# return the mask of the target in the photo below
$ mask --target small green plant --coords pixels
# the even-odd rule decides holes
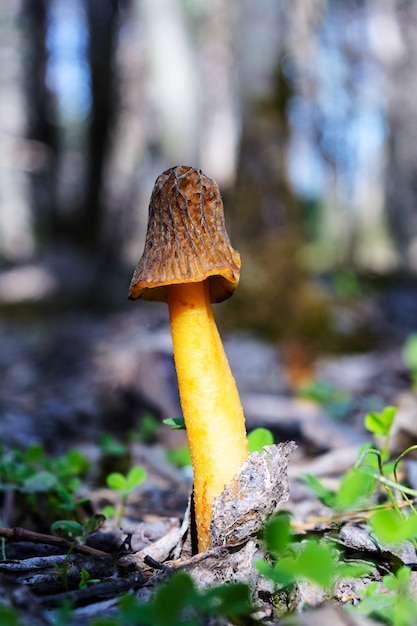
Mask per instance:
[[[69,541],[77,541],[80,543],[85,543],[87,537],[98,530],[103,524],[106,518],[103,514],[94,514],[82,524],[78,522],[69,520],[58,520],[52,524],[51,529],[54,534]]]
[[[160,423],[157,417],[152,413],[148,412],[141,417],[137,427],[133,433],[131,433],[129,439],[132,441],[138,441],[142,443],[149,443],[154,441],[160,427]]]
[[[100,447],[102,456],[120,457],[128,454],[128,446],[117,439],[112,435],[107,433],[105,433],[100,436]]]
[[[413,515],[406,517],[397,515],[397,511],[389,509],[384,509],[375,512],[370,518],[369,523],[374,534],[383,542],[387,544],[399,544],[405,541],[413,541],[417,535],[417,516]]]
[[[417,602],[414,597],[411,580],[411,572],[410,568],[403,566],[397,570],[396,574],[388,574],[383,577],[382,581],[382,585],[376,582],[371,582],[362,594],[361,602],[356,606],[347,608],[352,612],[357,612],[384,623],[393,626],[414,626],[417,612]]]
[[[365,418],[364,424],[368,431],[372,433],[377,438],[381,437],[384,438],[384,443],[381,450],[382,458],[385,462],[389,455],[388,453],[390,434],[397,410],[395,407],[389,406],[379,413],[375,412],[368,413]]]
[[[308,485],[322,503],[334,511],[331,520],[336,521],[345,517],[349,517],[354,512],[366,509],[374,505],[370,498],[375,492],[378,483],[378,479],[355,466],[343,474],[340,480],[338,489],[330,489],[321,481],[316,476],[307,474],[303,478],[303,482]],[[373,466],[377,472],[376,461]]]
[[[389,440],[396,413],[395,407],[387,407],[379,413],[373,412],[366,415],[365,426],[375,437],[380,446],[368,444],[361,449],[356,464],[342,476],[337,490],[330,490],[314,476],[305,476],[305,481],[313,490],[321,501],[334,511],[330,518],[332,522],[355,518],[360,514],[368,520],[369,527],[375,538],[385,545],[397,545],[409,540],[417,547],[417,512],[411,499],[417,497],[417,492],[398,481],[398,469],[406,455],[417,449],[417,444],[403,451],[393,462],[389,458]],[[417,604],[411,586],[411,569],[405,566],[383,577],[382,584],[371,582],[367,587],[358,606],[351,608],[391,626],[414,626]],[[406,506],[400,506],[398,495],[402,498]],[[385,502],[380,503],[381,497],[385,492]]]
[[[80,518],[80,507],[87,502],[89,498],[77,498],[77,492],[81,484],[81,480],[91,466],[88,460],[79,450],[71,449],[65,454],[56,458],[48,457],[43,447],[37,445],[24,450],[13,450],[7,452],[0,447],[0,491],[14,491],[24,497],[26,507],[36,512],[42,510],[47,520],[52,519],[64,511],[70,516],[76,519]]]
[[[307,580],[329,591],[337,579],[350,577],[355,578],[366,575],[370,570],[370,566],[364,563],[347,563],[343,561],[333,543],[329,540],[324,539],[320,541],[307,537],[300,540],[293,534],[290,524],[290,516],[285,513],[280,513],[268,522],[263,533],[268,558],[258,560],[255,565],[260,573],[274,582],[279,589],[291,589],[299,580]]]
[[[107,476],[107,484],[109,488],[117,492],[120,498],[120,504],[117,510],[111,507],[105,507],[103,512],[107,517],[111,517],[115,516],[115,525],[119,526],[125,511],[128,499],[132,492],[141,484],[146,480],[146,473],[145,469],[139,466],[135,466],[130,469],[126,476],[119,472],[113,472]]]
[[[336,419],[343,419],[351,408],[352,402],[352,397],[348,392],[338,389],[332,384],[317,380],[306,386],[301,388],[298,392],[299,397],[310,400],[322,406],[329,415]]]
[[[311,475],[305,475],[304,480],[324,504],[336,512],[335,521],[341,514],[349,516],[356,512],[365,510],[369,511],[379,507],[376,503],[376,497],[380,486],[384,491],[392,507],[400,519],[404,519],[394,492],[399,492],[412,508],[408,495],[416,496],[417,492],[400,483],[397,478],[397,471],[401,462],[406,455],[417,447],[413,446],[404,451],[394,462],[390,461],[388,451],[389,439],[396,412],[395,407],[387,407],[380,413],[373,412],[366,415],[365,420],[365,426],[380,442],[380,447],[373,444],[367,444],[360,449],[358,459],[354,467],[343,474],[340,481],[338,490],[328,489],[319,479]]]
[[[214,587],[205,591],[198,590],[191,576],[184,572],[177,572],[158,588],[153,599],[147,603],[140,603],[131,595],[124,596],[120,601],[118,613],[114,617],[106,618],[99,618],[93,621],[92,626],[120,626],[124,624],[141,624],[141,626],[200,626],[205,618],[226,618],[231,624],[252,626],[259,623],[252,617],[255,610],[251,603],[249,586],[243,583],[232,583]]]
[[[175,466],[181,468],[187,467],[192,465],[190,450],[188,444],[183,446],[177,447],[167,450],[166,455],[167,460]]]
[[[83,589],[89,587],[87,586],[95,584],[101,581],[99,580],[101,579],[94,579],[90,578],[90,573],[84,568],[82,568],[80,573],[81,579],[80,577],[79,589]]]
[[[85,543],[88,536],[99,529],[105,521],[105,516],[101,514],[95,514],[83,524],[69,520],[58,520],[52,524],[51,529],[54,534],[60,537],[72,542],[61,568],[55,563],[55,568],[57,572],[61,577],[64,590],[68,591],[69,587],[68,582],[68,569],[71,556],[77,543]],[[80,588],[87,587],[87,582],[90,584],[98,580],[89,580],[89,573],[85,570],[81,570]]]

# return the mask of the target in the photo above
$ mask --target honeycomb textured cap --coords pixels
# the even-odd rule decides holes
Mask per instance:
[[[148,227],[143,254],[134,272],[128,295],[129,299],[141,299],[167,302],[167,285],[208,280],[211,302],[220,302],[230,297],[238,284],[240,271],[240,254],[232,248],[225,226],[223,204],[218,185],[199,170],[188,166],[176,166],[162,173],[157,179],[150,199]]]

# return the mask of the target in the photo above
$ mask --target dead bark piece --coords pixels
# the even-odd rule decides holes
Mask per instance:
[[[366,560],[373,560],[381,563],[385,561],[387,569],[395,563],[397,568],[405,565],[411,567],[416,566],[417,556],[416,549],[411,541],[404,541],[397,545],[390,545],[379,542],[378,544],[368,529],[352,524],[346,524],[341,529],[339,535],[339,543],[349,550],[361,553]]]
[[[296,446],[295,442],[291,441],[265,447],[263,453],[253,452],[242,465],[238,474],[225,488],[220,496],[214,500],[213,511],[210,533],[210,548],[227,545],[236,545],[247,541],[258,533],[267,520],[289,498],[288,465],[289,456]]]
[[[161,563],[167,560],[181,542],[181,537],[182,529],[179,527],[172,529],[164,536],[150,545],[134,554],[121,557],[118,562],[118,568],[120,572],[131,571],[137,569],[141,571],[146,568],[145,558],[150,557],[154,560]]]
[[[31,593],[30,589],[26,586],[17,584],[6,577],[0,574],[0,602],[1,606],[10,608],[14,612],[19,614],[18,622],[20,626],[50,626],[50,622],[45,617],[42,608],[35,595]]]
[[[90,579],[101,579],[113,576],[115,572],[115,559],[109,555],[102,557],[73,554],[65,566],[66,560],[64,556],[47,557],[35,559],[31,558],[15,561],[0,561],[0,574],[7,575],[8,579],[17,584],[29,586],[38,596],[55,593],[60,593],[63,587],[62,575],[57,570],[57,566],[66,569],[67,582],[70,588],[77,588],[80,582],[82,569],[89,573]]]
[[[173,571],[177,570],[186,571],[191,574],[200,588],[205,588],[222,583],[229,582],[250,582],[253,577],[254,571],[253,562],[256,554],[260,555],[257,544],[253,540],[249,540],[239,546],[219,546],[193,556],[188,559],[180,561],[171,568]]]
[[[50,568],[55,566],[53,565],[61,566],[64,562],[66,558],[66,555],[47,555],[49,556],[33,557],[22,559],[8,559],[0,561],[0,572],[25,572],[33,570]]]

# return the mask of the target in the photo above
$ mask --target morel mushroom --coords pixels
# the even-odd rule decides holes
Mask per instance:
[[[248,455],[244,416],[238,393],[216,325],[210,303],[220,302],[230,297],[238,284],[240,269],[240,256],[231,246],[225,227],[222,199],[217,184],[199,170],[186,166],[177,166],[166,171],[157,178],[150,201],[149,219],[144,252],[133,275],[129,291],[129,298],[168,302],[175,361],[180,397],[192,459],[194,474],[194,500],[199,552],[208,549],[213,500],[233,478]]]

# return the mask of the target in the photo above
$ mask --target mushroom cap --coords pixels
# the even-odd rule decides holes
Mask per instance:
[[[129,299],[140,299],[167,302],[167,285],[196,282],[208,280],[211,303],[220,302],[230,297],[238,284],[240,272],[240,254],[232,248],[225,227],[223,204],[218,185],[199,170],[188,166],[176,166],[165,171],[156,180],[150,200],[148,226],[143,254],[135,270],[130,286],[128,295]]]

